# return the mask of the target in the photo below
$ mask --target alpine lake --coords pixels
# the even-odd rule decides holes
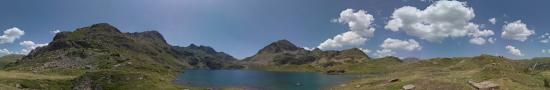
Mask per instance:
[[[176,78],[175,83],[182,85],[194,87],[200,87],[216,89],[223,88],[242,88],[254,90],[317,90],[326,89],[346,82],[355,78],[355,75],[328,75],[323,73],[313,72],[284,72],[270,71],[248,70],[187,70]]]

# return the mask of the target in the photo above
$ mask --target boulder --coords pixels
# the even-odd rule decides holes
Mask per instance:
[[[414,90],[415,88],[415,86],[411,84],[409,84],[404,86],[403,85],[402,90]]]
[[[388,83],[391,83],[400,81],[401,80],[396,78],[394,79],[388,80]]]
[[[475,88],[479,90],[498,90],[500,86],[499,85],[494,83],[490,81],[485,81],[477,83],[473,81],[468,81],[469,84]]]

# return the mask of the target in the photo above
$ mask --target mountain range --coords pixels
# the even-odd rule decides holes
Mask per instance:
[[[375,90],[386,89],[398,89],[402,86],[408,84],[418,85],[417,89],[472,89],[465,82],[469,80],[486,81],[492,81],[503,86],[504,89],[524,89],[529,90],[533,89],[550,88],[550,71],[550,58],[535,58],[531,60],[513,60],[500,56],[483,55],[471,57],[435,58],[424,60],[413,58],[400,59],[392,56],[377,58],[371,58],[361,50],[357,48],[342,50],[323,50],[316,48],[310,51],[297,46],[285,39],[272,42],[258,51],[255,55],[239,60],[226,53],[215,50],[208,46],[191,44],[187,46],[175,46],[168,44],[162,35],[156,31],[134,32],[122,32],[112,25],[105,23],[99,23],[87,27],[79,28],[73,31],[57,33],[51,42],[46,46],[36,48],[27,55],[9,55],[0,58],[0,64],[2,68],[0,75],[18,75],[14,77],[0,78],[0,89],[36,89],[65,90],[69,89],[80,90],[175,90],[187,88],[196,89],[192,87],[176,85],[172,82],[178,74],[185,73],[185,69],[206,69],[210,70],[223,69],[243,69],[258,70],[281,71],[321,72],[329,74],[360,74],[361,79],[353,80],[348,86],[336,87],[337,90],[358,90],[371,89]],[[385,82],[389,80],[401,80],[402,81]]]
[[[75,77],[64,83],[71,88],[80,90],[85,89],[130,89],[134,88],[147,89],[170,89],[165,85],[172,85],[170,79],[185,69],[215,69],[242,68],[242,66],[234,64],[236,59],[225,53],[216,51],[210,47],[192,45],[185,47],[169,45],[160,33],[155,31],[149,31],[132,33],[122,32],[110,24],[104,23],[99,23],[88,27],[80,28],[72,32],[61,32],[56,34],[52,41],[46,46],[37,48],[33,50],[27,55],[16,61],[5,66],[4,70],[10,71],[29,72],[41,74],[60,74],[73,76]],[[34,89],[45,89],[52,86],[43,85],[38,87],[34,87]]]

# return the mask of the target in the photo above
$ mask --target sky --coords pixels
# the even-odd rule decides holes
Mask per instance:
[[[376,57],[390,56],[426,58],[476,56],[481,54],[500,55],[516,59],[550,56],[550,34],[550,16],[548,0],[480,0],[458,1],[402,0],[50,0],[46,1],[4,0],[0,2],[0,55],[13,54],[25,54],[34,48],[47,45],[59,31],[73,31],[77,28],[88,26],[97,23],[110,23],[124,32],[137,32],[153,30],[159,31],[171,45],[185,46],[192,44],[211,46],[218,51],[226,52],[235,57],[241,59],[253,55],[260,49],[272,42],[277,40],[286,39],[301,47],[310,49],[317,48],[324,50],[339,50],[353,48],[362,48],[369,56]]]

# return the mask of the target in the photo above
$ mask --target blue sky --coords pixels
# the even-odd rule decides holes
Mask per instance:
[[[550,56],[550,53],[543,53],[542,49],[550,49],[550,43],[541,43],[539,37],[546,33],[550,33],[550,13],[546,9],[550,8],[548,0],[531,0],[527,1],[513,0],[471,0],[466,2],[465,7],[472,9],[476,16],[467,21],[480,26],[480,30],[492,30],[495,34],[484,38],[495,38],[496,42],[479,45],[470,43],[471,35],[445,38],[439,42],[432,42],[417,36],[406,33],[407,29],[402,28],[395,32],[385,27],[392,18],[393,11],[405,6],[411,6],[422,10],[438,2],[436,1],[404,0],[54,0],[42,1],[6,0],[0,2],[0,32],[16,27],[26,33],[10,43],[0,43],[0,49],[8,50],[13,53],[19,52],[23,49],[28,49],[35,45],[20,45],[24,41],[33,41],[36,45],[50,42],[55,34],[51,32],[55,30],[70,31],[96,23],[107,22],[117,27],[123,32],[135,32],[151,30],[156,30],[163,34],[170,44],[186,46],[192,43],[210,46],[219,51],[226,52],[238,58],[249,57],[271,42],[282,39],[287,39],[300,47],[317,47],[326,40],[351,30],[346,23],[332,21],[339,18],[341,12],[347,9],[353,9],[353,13],[363,9],[368,14],[374,16],[369,28],[375,29],[373,35],[369,35],[363,44],[352,46],[370,50],[368,55],[377,56],[376,50],[392,49],[395,56],[429,58],[438,57],[473,56],[481,54],[501,55],[513,58],[525,58]],[[502,38],[503,26],[518,20],[527,27],[535,32],[527,37],[524,41]],[[412,50],[393,48],[382,48],[381,45],[389,38],[406,41],[410,39],[415,40],[421,48]],[[521,51],[521,55],[514,55],[505,47],[509,45]],[[496,19],[495,25],[488,21],[492,18]],[[339,49],[352,48],[345,47]]]

